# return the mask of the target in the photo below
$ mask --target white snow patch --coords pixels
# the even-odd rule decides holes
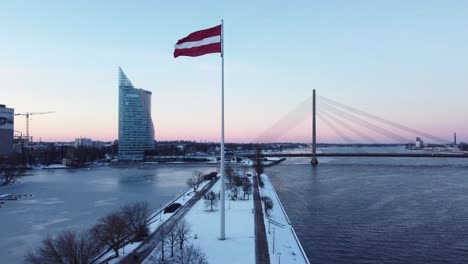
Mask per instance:
[[[51,164],[49,165],[36,165],[31,168],[35,170],[40,169],[64,169],[68,167],[62,164]]]
[[[301,263],[310,264],[310,263],[300,243],[287,215],[275,190],[268,176],[264,174],[261,175],[265,187],[260,188],[260,196],[267,196],[271,198],[273,202],[273,207],[268,218],[264,213],[264,220],[266,229],[270,255],[270,259],[271,263],[282,263],[286,264],[290,263],[293,264]],[[273,250],[273,238],[275,242],[274,245],[274,253]]]
[[[203,198],[192,208],[185,218],[190,224],[192,228],[192,236],[190,240],[192,244],[201,248],[206,255],[209,263],[255,263],[255,242],[253,205],[253,198],[250,196],[250,200],[238,200],[234,201],[226,200],[225,208],[226,213],[225,217],[226,221],[226,241],[219,240],[220,234],[220,209],[212,212],[207,209]],[[212,191],[219,193],[221,186],[220,180],[213,186]],[[197,239],[193,239],[196,234]],[[221,206],[219,202],[218,209]]]
[[[113,205],[116,200],[117,202],[118,198],[113,197],[113,198],[98,200],[94,202],[94,206],[96,207],[105,206]]]
[[[200,248],[205,253],[208,263],[212,264],[221,263],[255,263],[255,239],[254,226],[253,199],[251,195],[250,200],[240,200],[232,201],[226,200],[225,208],[226,212],[226,240],[219,240],[220,234],[220,202],[215,210],[211,211],[206,206],[203,198],[198,201],[190,210],[184,218],[190,224],[192,232],[188,242],[193,245]],[[155,249],[153,253],[149,255],[143,263],[147,264],[151,263],[151,260],[158,256],[159,249]],[[220,179],[211,190],[218,194],[221,186]]]
[[[65,218],[58,218],[50,220],[44,223],[38,224],[36,224],[32,225],[32,229],[37,231],[46,229],[48,226],[57,224],[71,220],[72,219],[68,218],[64,217]]]
[[[135,243],[127,244],[127,245],[119,249],[119,257],[115,258],[112,259],[105,263],[112,264],[113,264],[117,263],[125,257],[141,244],[141,242],[137,242]],[[115,255],[115,251],[111,250],[108,252],[100,258],[100,261],[102,261],[111,256]]]

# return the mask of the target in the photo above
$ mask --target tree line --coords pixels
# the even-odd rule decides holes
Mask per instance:
[[[23,156],[17,155],[11,155],[13,156],[4,157],[0,157],[0,185],[7,185],[15,182],[17,179],[25,174],[26,166],[22,157]]]
[[[31,250],[26,254],[25,259],[27,263],[38,264],[50,263],[67,264],[87,264],[91,263],[107,248],[114,251],[114,257],[118,257],[120,248],[130,243],[143,240],[149,234],[148,223],[147,221],[151,212],[148,202],[140,202],[130,203],[113,212],[99,219],[97,223],[91,228],[83,231],[79,231],[71,229],[65,230],[54,236],[48,235],[35,250]]]
[[[174,225],[169,225],[163,224],[158,228],[157,239],[158,243],[159,243],[157,251],[153,252],[148,258],[149,263],[156,264],[206,264],[208,263],[204,252],[199,248],[189,243],[188,242],[189,238],[197,239],[197,235],[191,236],[192,229],[189,223],[185,220],[182,220]]]

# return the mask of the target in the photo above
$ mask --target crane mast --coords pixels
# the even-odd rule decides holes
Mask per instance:
[[[29,145],[30,139],[29,130],[29,126],[30,116],[33,115],[47,114],[56,113],[54,112],[27,112],[25,113],[18,113],[14,115],[16,116],[20,116],[18,115],[25,116],[26,118],[26,139],[27,145]]]

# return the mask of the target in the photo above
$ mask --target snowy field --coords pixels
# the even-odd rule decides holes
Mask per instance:
[[[240,200],[232,201],[226,200],[226,240],[219,240],[220,234],[220,204],[212,211],[207,207],[203,198],[195,204],[184,218],[190,225],[192,231],[188,242],[193,245],[199,248],[205,253],[208,263],[212,264],[221,263],[255,263],[255,242],[254,227],[253,198],[251,195],[249,200]],[[145,264],[153,263],[154,256],[157,256],[159,250],[155,250],[144,262]],[[219,193],[221,186],[221,181],[219,181],[213,186],[212,191]]]
[[[271,198],[273,202],[273,207],[268,218],[265,213],[264,216],[265,226],[267,230],[267,234],[270,256],[270,260],[272,264],[280,263],[287,264],[295,264],[304,263],[309,264],[307,257],[301,245],[285,211],[268,176],[264,174],[261,175],[264,184],[264,188],[260,188],[260,196],[267,196]]]

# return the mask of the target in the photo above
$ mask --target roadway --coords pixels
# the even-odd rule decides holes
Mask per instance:
[[[164,230],[169,230],[173,228],[189,211],[195,203],[201,199],[205,195],[207,191],[211,189],[213,185],[217,182],[219,178],[216,178],[216,180],[212,180],[199,191],[185,204],[180,208],[168,219],[142,242],[133,252],[129,254],[118,263],[121,264],[138,264],[143,262],[153,251],[156,247],[160,245],[160,241],[158,239],[159,234]]]
[[[391,157],[414,158],[468,158],[468,154],[443,153],[317,153],[316,156],[319,157]],[[312,157],[312,153],[262,153],[261,157]],[[242,156],[252,158],[256,156],[253,154],[247,154]]]

